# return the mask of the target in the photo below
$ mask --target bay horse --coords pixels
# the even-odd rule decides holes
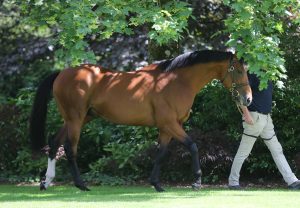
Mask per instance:
[[[252,93],[248,83],[248,77],[242,62],[231,52],[205,50],[183,54],[175,58],[152,64],[136,71],[124,72],[110,70],[97,65],[86,64],[73,68],[68,68],[50,75],[42,81],[37,90],[30,119],[30,137],[33,150],[38,152],[45,144],[45,126],[47,111],[47,107],[52,91],[55,101],[64,123],[53,139],[49,141],[50,151],[48,157],[48,165],[45,180],[41,182],[40,189],[44,191],[55,177],[56,154],[59,147],[63,144],[75,186],[82,190],[89,190],[81,178],[76,160],[77,148],[82,127],[88,122],[97,117],[101,117],[115,123],[120,124],[157,127],[159,131],[159,148],[150,177],[150,182],[158,192],[164,191],[159,182],[161,163],[167,151],[167,147],[172,137],[186,146],[191,155],[193,171],[195,181],[191,186],[198,190],[201,186],[201,172],[197,146],[184,130],[182,124],[188,119],[195,96],[205,85],[214,79],[219,79],[225,87],[231,90],[234,99],[238,105],[248,106],[252,100]]]

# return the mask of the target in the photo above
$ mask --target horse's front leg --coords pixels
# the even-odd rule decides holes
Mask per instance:
[[[150,180],[150,184],[153,185],[157,192],[162,192],[165,190],[161,187],[159,179],[160,173],[161,165],[164,159],[167,152],[167,147],[171,139],[171,136],[162,131],[160,131],[159,140],[160,144],[158,153],[156,157],[153,169],[151,173]]]

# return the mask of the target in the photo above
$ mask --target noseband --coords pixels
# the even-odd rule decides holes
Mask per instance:
[[[239,95],[240,95],[238,89],[245,86],[249,85],[249,82],[243,83],[236,83],[236,73],[238,73],[234,66],[234,65],[233,54],[230,58],[229,66],[226,73],[224,77],[221,81],[222,84],[230,74],[232,83],[230,90],[229,88],[230,93],[231,91],[232,98],[236,101],[238,101]]]

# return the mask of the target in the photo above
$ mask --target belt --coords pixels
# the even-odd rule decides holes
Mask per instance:
[[[251,111],[249,112],[254,112],[259,113],[264,115],[268,115],[269,113],[262,112],[258,111]]]

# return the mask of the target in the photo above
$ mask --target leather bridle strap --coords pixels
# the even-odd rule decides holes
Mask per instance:
[[[226,73],[221,81],[222,84],[226,79],[229,76],[227,75],[231,75],[232,85],[230,89],[231,92],[237,91],[238,88],[243,87],[249,85],[249,82],[237,84],[235,81],[235,75],[236,71],[235,68],[233,64],[234,64],[233,55],[231,55],[228,68]]]

